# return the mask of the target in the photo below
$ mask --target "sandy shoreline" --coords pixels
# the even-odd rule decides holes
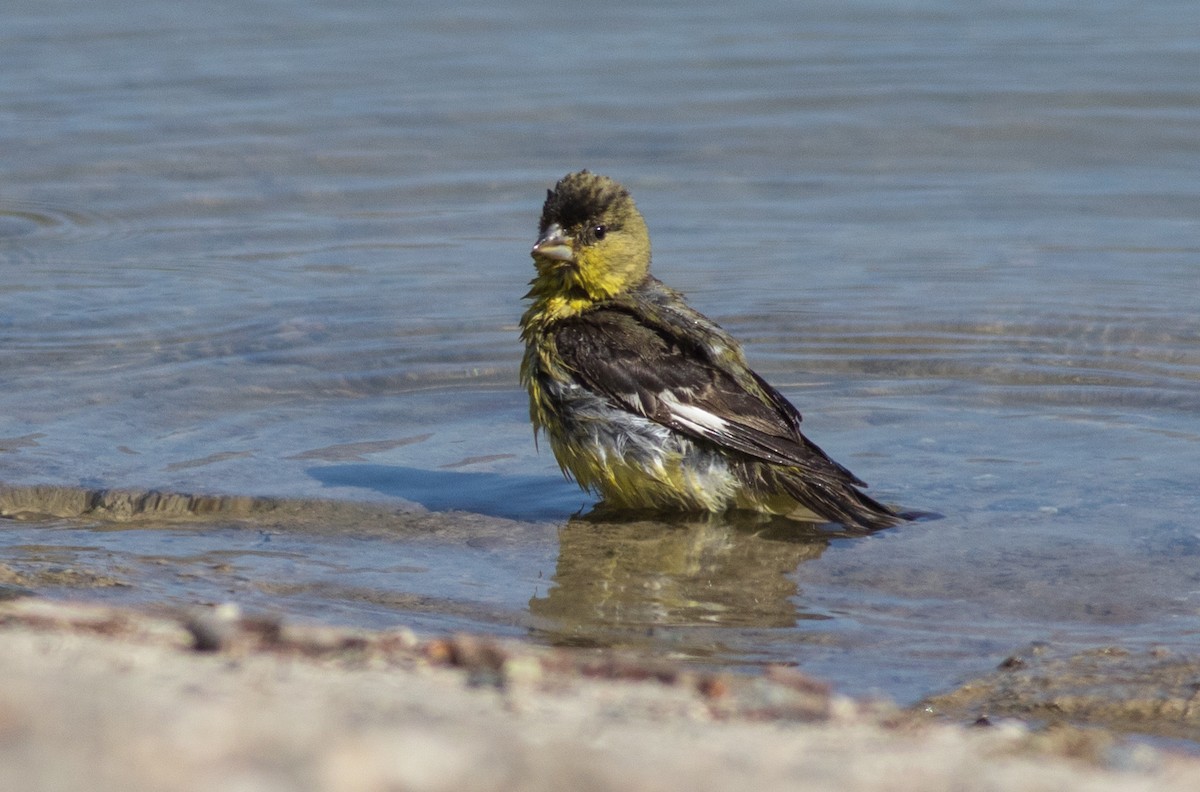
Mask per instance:
[[[986,729],[929,721],[883,704],[851,701],[800,673],[782,669],[757,677],[698,673],[666,663],[609,653],[551,650],[482,638],[418,639],[406,631],[373,632],[241,618],[234,610],[153,613],[19,597],[0,604],[0,788],[31,790],[382,790],[607,789],[1006,790],[1191,790],[1200,776],[1200,760],[1126,742],[1101,729],[1060,728],[1036,732],[1008,720]]]

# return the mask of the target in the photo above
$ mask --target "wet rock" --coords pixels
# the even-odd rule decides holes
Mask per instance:
[[[64,486],[36,485],[32,486],[0,486],[0,517],[23,520],[92,517],[116,521],[126,521],[142,518],[194,517],[219,514],[234,517],[244,517],[271,511],[278,506],[277,501],[268,498],[164,492],[155,490],[130,490],[92,489]]]
[[[38,589],[51,588],[69,588],[74,589],[128,587],[130,583],[119,578],[87,569],[56,564],[35,566],[26,569],[22,569],[6,564],[0,564],[0,585],[14,587],[14,592],[31,592]]]
[[[960,721],[1009,717],[1047,724],[1078,724],[1104,727],[1122,732],[1138,733],[1200,741],[1200,657],[1178,654],[1160,649],[1135,651],[1119,647],[1101,647],[1073,654],[1039,643],[1003,661],[996,671],[950,692],[926,699],[918,708]]]

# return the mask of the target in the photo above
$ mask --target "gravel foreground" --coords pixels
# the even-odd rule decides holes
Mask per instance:
[[[677,665],[611,653],[553,650],[473,636],[420,640],[407,631],[376,632],[307,626],[243,617],[231,606],[184,613],[154,613],[19,597],[0,605],[0,790],[380,790],[770,790],[1115,790],[1195,790],[1200,779],[1200,759],[1123,741],[1102,729],[1059,728],[1035,732],[1013,721],[982,728],[935,722],[879,703],[857,702],[834,694],[823,684],[791,669],[774,669],[759,677],[701,673]]]

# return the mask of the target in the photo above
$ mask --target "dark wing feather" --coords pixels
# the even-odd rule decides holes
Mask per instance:
[[[706,350],[662,326],[651,326],[632,313],[617,309],[600,309],[562,323],[554,335],[559,354],[581,384],[627,410],[663,424],[686,435],[775,464],[793,466],[862,486],[860,481],[799,432],[799,413],[784,397],[752,371],[739,364],[720,364],[710,359]]]

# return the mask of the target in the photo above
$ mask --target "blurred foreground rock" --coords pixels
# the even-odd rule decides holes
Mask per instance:
[[[422,790],[794,790],[1141,790],[1193,790],[1200,775],[1200,760],[1121,742],[1104,731],[1059,730],[1035,734],[1014,723],[983,729],[920,722],[885,705],[857,703],[830,693],[825,685],[791,669],[775,669],[759,677],[699,673],[686,667],[608,653],[549,650],[470,636],[420,640],[407,631],[374,632],[302,626],[240,615],[236,607],[156,614],[19,597],[0,606],[0,789],[25,790]]]

